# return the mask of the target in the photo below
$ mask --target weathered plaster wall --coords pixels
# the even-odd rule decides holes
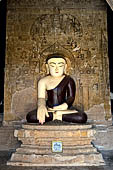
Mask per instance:
[[[24,0],[7,0],[7,53],[6,58],[5,81],[5,112],[4,119],[6,121],[15,119],[15,115],[22,115],[37,107],[37,100],[36,81],[40,78],[41,74],[42,65],[47,55],[47,54],[55,52],[62,52],[70,59],[72,64],[71,75],[75,79],[77,88],[75,104],[79,107],[87,111],[89,118],[98,121],[105,121],[105,118],[109,118],[111,114],[110,111],[109,77],[108,65],[107,36],[107,30],[106,3],[102,0],[68,0],[34,0],[30,1]]]

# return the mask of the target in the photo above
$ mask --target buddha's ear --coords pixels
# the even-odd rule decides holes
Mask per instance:
[[[49,67],[47,63],[46,66],[46,73],[49,74]]]
[[[67,74],[67,64],[65,64],[64,70],[64,74]]]

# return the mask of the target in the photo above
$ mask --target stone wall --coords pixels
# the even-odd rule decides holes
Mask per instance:
[[[101,0],[37,0],[16,0],[7,0],[7,49],[6,56],[5,79],[5,109],[4,120],[6,121],[15,120],[15,115],[20,114],[25,114],[29,111],[37,107],[37,81],[42,75],[42,66],[47,55],[54,52],[61,52],[67,56],[71,61],[72,65],[71,72],[71,76],[75,79],[77,88],[76,95],[75,104],[82,109],[84,109],[88,114],[89,118],[97,122],[104,122],[111,117],[109,86],[109,73],[108,69],[109,67],[108,62],[107,20],[106,5],[105,1]]]

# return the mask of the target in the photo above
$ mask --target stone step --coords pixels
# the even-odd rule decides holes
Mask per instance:
[[[85,138],[87,139],[84,140],[78,140],[80,139],[77,140],[65,138],[66,139],[60,138],[55,139],[57,138],[49,139],[50,138],[45,138],[45,140],[43,139],[38,138],[40,139],[37,138],[36,139],[34,138],[18,138],[18,140],[23,141],[21,142],[25,145],[29,144],[28,145],[32,144],[30,145],[48,146],[51,146],[53,140],[54,141],[62,141],[63,145],[66,146],[73,146],[80,145],[78,146],[85,145],[90,145],[92,140],[92,139]]]
[[[17,154],[18,153],[25,154],[33,154],[42,155],[40,154],[44,155],[48,155],[46,154],[53,155],[57,154],[52,152],[52,147],[50,148],[33,148],[29,147],[31,148],[27,147],[23,147],[16,149]],[[63,150],[61,154],[60,152],[60,155],[72,155],[72,156],[76,154],[83,153],[89,153],[87,152],[91,153],[95,153],[97,152],[96,148],[91,147],[79,148],[64,148],[63,146]]]
[[[55,130],[53,131],[58,130],[59,130],[60,127],[60,130],[64,130],[62,131],[67,130],[65,131],[70,130],[75,130],[82,129],[80,130],[85,129],[92,129],[92,125],[90,124],[84,124],[81,125],[79,124],[80,125],[76,124],[60,125],[57,126],[53,125],[43,125],[43,126],[35,124],[36,123],[32,124],[24,123],[22,126],[23,129],[29,129],[36,130],[34,129],[41,130]]]
[[[103,159],[101,155],[102,154],[96,153],[80,154],[78,154],[74,156],[63,156],[59,154],[53,155],[46,155],[26,154],[21,155],[21,154],[16,153],[14,154],[13,154],[10,161],[6,163],[8,164],[6,165],[27,166],[90,166],[94,165],[96,166],[100,165],[104,165],[104,161],[102,161]]]
[[[45,138],[43,137],[47,138],[52,137],[50,138],[54,137],[53,138],[56,136],[60,138],[60,137],[63,138],[68,137],[66,138],[70,137],[69,138],[71,137],[76,138],[81,137],[79,138],[84,138],[89,137],[87,138],[92,137],[94,137],[95,132],[96,131],[91,129],[89,130],[74,130],[76,131],[72,130],[74,131],[69,130],[65,131],[67,130],[63,130],[61,131],[60,129],[55,131],[53,130],[49,131],[51,130],[30,130],[23,129],[19,130],[15,130],[14,135],[16,137],[22,138],[24,137],[28,138],[26,137],[31,138],[29,137],[34,138]]]
[[[37,149],[42,149],[43,148],[48,149],[52,148],[50,146],[46,146],[34,145],[25,145],[21,144],[21,149],[22,147],[24,148],[28,148],[32,149],[30,148]],[[82,148],[80,149],[85,148],[94,148],[93,145],[89,144],[91,145],[84,145],[78,146],[80,145],[76,145],[70,146],[69,144],[68,148],[73,149],[77,149]],[[68,147],[63,145],[63,148],[67,148]]]

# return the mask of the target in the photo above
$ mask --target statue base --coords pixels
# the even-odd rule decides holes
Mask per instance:
[[[16,152],[12,154],[11,158],[7,163],[7,165],[18,166],[96,166],[105,165],[102,155],[97,150],[90,142],[96,138],[94,137],[96,132],[92,125],[85,124],[85,125],[72,124],[55,126],[48,125],[44,125],[30,124],[23,124],[21,129],[15,130],[14,135],[16,137],[22,142],[21,147],[16,149]]]

